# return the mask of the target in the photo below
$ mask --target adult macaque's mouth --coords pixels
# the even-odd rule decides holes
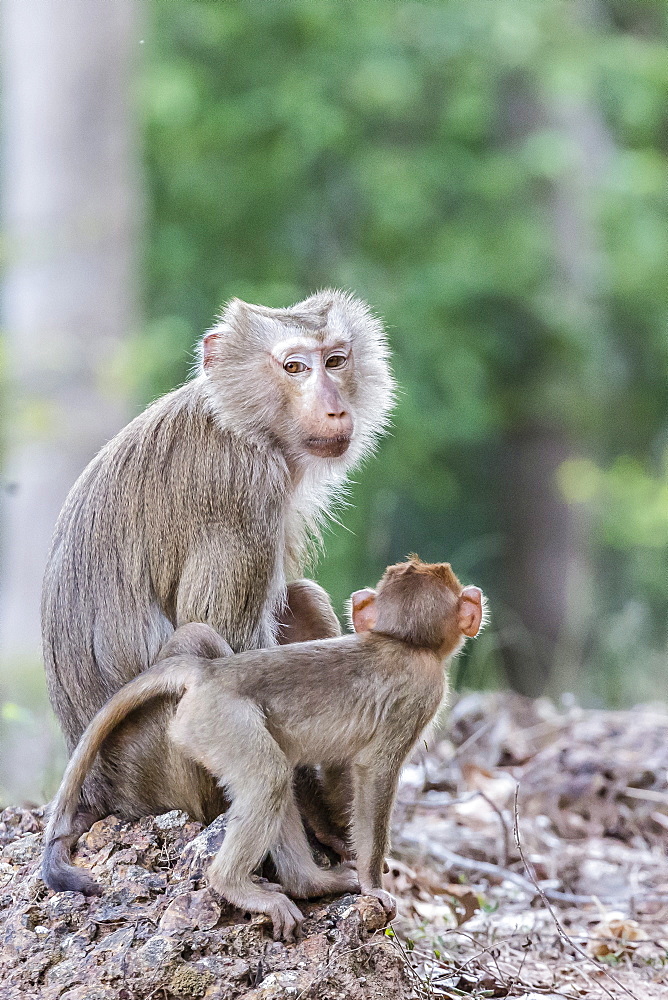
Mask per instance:
[[[313,437],[306,440],[305,445],[307,449],[310,453],[322,458],[335,457],[340,457],[346,452],[349,446],[351,438],[345,435],[339,435],[331,437]]]

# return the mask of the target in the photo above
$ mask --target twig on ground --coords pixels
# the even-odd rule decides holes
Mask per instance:
[[[417,985],[420,992],[425,993],[428,997],[432,995],[431,986],[429,982],[426,983],[419,975],[417,971],[414,967],[404,946],[394,929],[391,922],[387,925],[392,932],[390,940],[398,947],[404,962],[406,966],[412,975]]]
[[[475,732],[456,748],[450,758],[453,760],[460,756],[463,752],[476,742],[485,734],[489,731],[495,723],[495,718],[490,718],[487,722],[483,723]]]
[[[521,859],[530,880],[537,891],[551,916],[561,940],[571,948],[579,957],[583,958],[588,965],[593,963],[589,955],[568,935],[560,921],[545,891],[539,886],[531,865],[526,857],[520,838],[519,823],[519,808],[518,804],[519,792],[519,782],[515,788],[514,803],[514,838]],[[618,987],[633,1000],[640,1000],[610,972],[602,966],[596,965],[598,969]],[[611,999],[615,1000],[614,994],[602,983],[596,983],[595,979],[582,968],[581,973],[586,976],[588,980],[601,988]]]
[[[497,814],[501,828],[503,840],[503,852],[500,861],[501,867],[507,867],[510,856],[510,836],[506,820],[502,811],[492,799],[482,791],[478,789],[477,793],[493,810]]]
[[[509,991],[516,988],[526,991],[530,990],[535,993],[544,993],[550,996],[557,995],[562,997],[566,1000],[580,1000],[580,996],[576,996],[571,992],[565,992],[556,985],[542,986],[527,982],[520,976],[521,968],[506,975],[500,967],[495,956],[489,947],[484,947],[470,934],[464,933],[457,929],[446,929],[443,933],[450,933],[464,937],[481,948],[479,955],[472,957],[462,964],[455,966],[438,958],[434,955],[417,948],[411,951],[411,955],[428,961],[446,971],[455,974],[465,969],[475,960],[484,954],[493,961],[496,968],[496,973],[486,965],[481,967],[486,974],[497,978],[499,986]],[[520,965],[524,964],[525,958],[523,958]]]
[[[542,889],[534,883],[509,869],[492,863],[468,858],[451,851],[439,844],[430,842],[428,850],[430,854],[440,861],[467,870],[509,881],[513,883],[534,897],[543,895],[556,902],[578,905],[589,905],[601,900],[597,897],[574,894],[551,889]],[[609,900],[604,902],[611,903],[615,901]]]

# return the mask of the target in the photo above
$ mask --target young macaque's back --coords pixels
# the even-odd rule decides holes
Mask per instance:
[[[127,714],[151,698],[167,694],[182,696],[170,727],[170,738],[187,758],[207,769],[233,800],[225,840],[209,871],[209,882],[237,907],[271,914],[275,937],[292,937],[303,917],[286,893],[299,898],[355,889],[377,896],[390,917],[395,911],[394,899],[382,889],[382,873],[389,835],[389,822],[400,768],[423,729],[434,717],[445,694],[445,662],[481,627],[483,598],[477,587],[462,588],[448,564],[425,564],[415,557],[388,569],[376,589],[356,592],[352,599],[353,623],[358,634],[249,652],[213,660],[177,655],[151,668],[116,694],[90,724],[67,769],[47,832],[47,847],[69,834],[83,779],[104,739]],[[345,863],[324,871],[313,862],[295,799],[293,781],[296,765],[345,770],[352,792],[351,837],[357,870]],[[282,884],[272,887],[258,886],[250,876],[270,851]]]
[[[292,764],[340,764],[343,750],[346,759],[356,755],[385,732],[388,739],[413,742],[438,709],[445,692],[445,676],[441,663],[428,651],[406,657],[404,648],[388,637],[369,631],[364,634],[291,645],[288,657],[282,647],[243,654],[224,660],[202,661],[200,679],[192,690],[195,703],[220,704],[220,711],[231,697],[249,700],[264,712],[267,728]],[[182,699],[174,725],[182,729],[178,719],[188,712],[188,726],[194,730],[201,723],[197,708],[191,714],[188,694]]]

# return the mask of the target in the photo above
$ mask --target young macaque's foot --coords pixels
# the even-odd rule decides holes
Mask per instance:
[[[218,876],[209,869],[209,882],[216,891],[233,905],[249,912],[266,914],[272,918],[274,940],[294,941],[299,936],[303,915],[297,906],[283,891],[283,887],[275,883],[257,882],[230,883],[225,879]]]
[[[388,892],[381,888],[363,889],[362,894],[366,896],[373,896],[379,900],[386,914],[388,921],[393,919],[396,915],[397,909],[397,903],[395,898]]]

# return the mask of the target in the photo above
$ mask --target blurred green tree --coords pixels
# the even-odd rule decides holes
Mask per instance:
[[[666,551],[631,533],[607,534],[599,493],[578,501],[567,487],[582,460],[604,471],[624,452],[655,482],[666,444],[668,393],[667,174],[668,10],[662,0],[494,0],[398,0],[357,4],[341,0],[284,0],[279,4],[183,0],[179,5],[152,2],[143,85],[149,225],[146,294],[147,326],[131,359],[136,392],[143,401],[184,379],[194,343],[224,300],[234,295],[271,305],[286,305],[322,285],[353,288],[384,314],[391,332],[402,396],[392,434],[352,490],[342,526],[329,532],[319,577],[340,602],[354,588],[373,580],[385,564],[413,549],[428,557],[451,558],[458,572],[486,587],[494,612],[497,630],[466,670],[468,681],[480,681],[501,664],[516,687],[531,694],[566,681],[586,657],[605,662],[606,625],[633,594],[654,621],[666,623],[668,593],[655,581],[666,569]]]

